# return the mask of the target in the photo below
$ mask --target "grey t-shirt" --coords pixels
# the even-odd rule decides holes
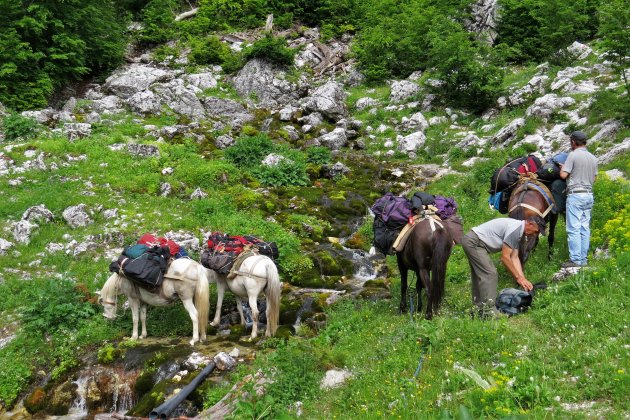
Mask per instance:
[[[518,249],[520,240],[524,232],[524,221],[510,218],[500,218],[491,220],[472,229],[486,246],[490,252],[500,252],[504,244],[513,249]]]
[[[567,191],[571,192],[574,190],[586,190],[591,193],[598,168],[597,159],[584,147],[579,147],[571,152],[568,157],[561,170],[570,174],[567,181]]]

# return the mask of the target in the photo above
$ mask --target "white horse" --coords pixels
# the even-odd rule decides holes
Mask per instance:
[[[142,333],[139,338],[147,337],[146,320],[147,305],[158,306],[167,306],[179,298],[191,317],[193,328],[193,337],[189,344],[194,345],[200,338],[205,341],[209,307],[209,271],[200,264],[190,259],[182,258],[173,261],[164,275],[163,283],[154,293],[136,285],[133,281],[115,272],[106,282],[100,292],[99,302],[104,306],[104,316],[109,319],[115,319],[117,307],[117,295],[122,294],[127,296],[132,313],[133,327],[132,339],[138,339],[138,320],[139,316],[142,323]]]
[[[266,309],[267,321],[266,336],[274,336],[278,325],[281,288],[281,284],[276,266],[272,259],[263,255],[254,255],[245,259],[236,273],[236,277],[228,280],[226,275],[218,274],[215,270],[210,270],[214,279],[209,280],[217,283],[217,304],[215,316],[210,325],[217,327],[220,323],[221,308],[225,290],[229,288],[237,297],[242,298],[247,297],[249,305],[252,311],[253,324],[251,338],[257,338],[259,313],[257,302],[258,295],[264,290],[267,302]],[[241,300],[237,298],[237,308],[240,315],[241,325],[245,325]]]

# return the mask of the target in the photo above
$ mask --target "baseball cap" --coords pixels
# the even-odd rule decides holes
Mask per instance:
[[[587,137],[585,133],[581,131],[573,131],[575,132],[571,133],[570,138],[573,139],[581,141],[583,141],[587,139]]]

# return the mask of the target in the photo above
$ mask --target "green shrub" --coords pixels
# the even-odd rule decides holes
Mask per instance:
[[[25,300],[25,304],[22,310],[22,320],[26,330],[36,334],[50,333],[64,329],[72,330],[76,328],[82,320],[87,319],[96,314],[96,310],[90,303],[80,301],[82,295],[76,290],[72,281],[60,279],[62,280],[39,280],[28,292],[30,296]]]
[[[17,114],[11,114],[3,119],[2,124],[6,140],[11,141],[15,140],[19,138],[28,139],[35,136],[37,127],[37,122],[33,119]]]
[[[237,140],[234,145],[231,146],[226,149],[224,155],[227,160],[235,164],[236,166],[249,168],[257,166],[268,154],[272,152],[274,145],[270,138],[265,134],[261,134],[251,137],[243,137]]]
[[[4,350],[0,355],[0,363],[3,367],[0,371],[0,403],[6,407],[11,407],[21,393],[23,389],[28,383],[31,376],[31,372],[30,365],[20,355],[13,352]]]
[[[565,48],[576,40],[586,40],[591,39],[597,29],[596,0],[560,0],[556,1],[534,0],[502,0],[499,16],[497,44],[504,44],[509,47],[510,59],[518,62],[533,61],[551,58],[561,49]],[[565,57],[561,55],[555,55],[556,60],[562,61]]]
[[[177,5],[176,0],[150,0],[142,11],[142,18],[143,27],[140,33],[140,41],[149,44],[156,44],[165,42],[172,38],[174,34],[174,12]]]
[[[268,32],[264,37],[259,40],[255,41],[252,45],[247,47],[243,52],[244,56],[248,59],[257,58],[263,58],[279,65],[292,65],[296,50],[287,47],[287,42],[285,38],[281,37],[275,37]]]
[[[321,146],[317,146],[313,147],[309,147],[306,151],[307,157],[307,162],[312,164],[319,165],[328,164],[331,160],[331,152],[329,148]]]
[[[191,37],[188,40],[191,51],[189,57],[193,63],[202,65],[207,64],[216,64],[221,65],[224,61],[224,57],[230,54],[231,52],[230,48],[225,44],[221,42],[217,36],[212,35],[203,38]]]
[[[287,153],[288,156],[284,156],[276,165],[260,165],[252,171],[262,184],[276,187],[281,186],[302,186],[307,185],[309,179],[306,173],[306,165],[302,157],[297,153]]]
[[[621,76],[625,84],[627,94],[626,98],[630,96],[630,84],[625,72],[630,66],[630,38],[628,35],[628,28],[630,25],[630,8],[625,0],[609,0],[611,1],[602,2],[598,11],[600,18],[600,25],[598,30],[598,34],[602,39],[600,44],[606,52],[606,56],[612,61],[615,69]]]

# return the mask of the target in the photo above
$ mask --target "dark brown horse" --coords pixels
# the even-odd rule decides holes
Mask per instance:
[[[539,183],[528,181],[519,185],[511,194],[508,206],[508,216],[515,219],[521,220],[525,220],[530,217],[536,215],[542,216],[549,225],[548,234],[548,257],[550,260],[552,253],[552,249],[555,237],[555,229],[558,218],[558,213],[554,211],[554,203],[550,204],[545,197],[549,192],[540,187]],[[519,248],[519,258],[524,265],[530,254],[536,246],[538,242],[538,236],[530,237],[524,235]]]
[[[443,224],[432,219],[427,218],[417,221],[402,251],[396,253],[398,266],[401,276],[401,295],[400,310],[404,313],[407,309],[406,297],[408,286],[407,278],[408,270],[413,270],[416,275],[418,287],[426,289],[427,298],[426,319],[430,319],[440,306],[444,293],[447,262],[451,253],[453,242],[450,234]],[[419,289],[418,294],[418,312],[421,312],[422,305]]]

